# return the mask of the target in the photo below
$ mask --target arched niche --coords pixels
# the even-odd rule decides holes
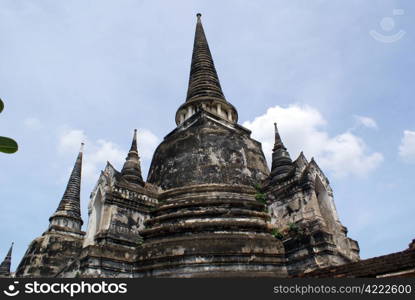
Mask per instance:
[[[101,189],[102,188],[98,188],[92,201],[92,206],[91,213],[89,217],[89,222],[86,236],[84,245],[87,245],[94,244],[95,235],[98,233],[101,227],[101,222],[103,206],[103,193]]]
[[[93,217],[94,223],[94,230],[92,231],[94,234],[94,235],[98,233],[100,229],[101,225],[102,207],[102,194],[101,189],[98,189],[96,196],[94,200],[93,209],[93,213],[95,210],[95,213]]]

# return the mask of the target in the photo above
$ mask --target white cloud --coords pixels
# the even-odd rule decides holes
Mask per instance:
[[[60,153],[76,153],[77,150],[79,150],[81,143],[87,143],[87,138],[83,130],[72,130],[66,129],[61,132],[61,133],[59,137],[58,149]]]
[[[271,151],[274,141],[273,123],[277,121],[280,134],[293,159],[297,157],[302,149],[307,157],[313,156],[321,167],[332,172],[335,177],[342,177],[351,175],[364,176],[374,170],[383,160],[383,155],[379,153],[369,153],[366,145],[363,139],[349,132],[342,133],[331,138],[324,128],[327,123],[319,111],[309,106],[291,105],[285,108],[278,106],[269,108],[265,114],[258,117],[251,121],[244,122],[242,125],[252,130],[252,136],[261,142],[268,161],[271,162]]]
[[[370,154],[366,154],[367,151],[365,142],[361,138],[356,136],[349,132],[341,134],[327,140],[325,145],[322,145],[322,152],[316,155],[319,163],[334,172],[334,175],[338,177],[344,177],[348,175],[357,175],[359,176],[366,175],[375,169],[383,160],[383,155],[377,152]]]
[[[377,122],[373,119],[369,117],[365,116],[362,116],[357,115],[353,116],[355,117],[357,124],[365,127],[373,129],[377,129],[378,127]]]
[[[85,143],[84,157],[83,162],[83,178],[90,182],[94,182],[98,179],[99,173],[105,166],[107,161],[114,165],[117,169],[123,166],[129,148],[123,149],[118,145],[110,141],[103,139],[99,139],[95,141],[88,139],[83,130],[71,129],[66,129],[61,134],[59,138],[58,149],[62,154],[69,154],[73,155],[79,151],[81,141]],[[159,139],[150,131],[146,129],[140,129],[138,132],[138,136],[139,150],[141,158],[141,162],[147,164],[147,160],[151,159],[154,148],[157,146]]]
[[[159,142],[159,138],[150,131],[146,129],[142,129],[138,130],[138,146],[140,154],[140,156],[144,159],[151,159],[153,155],[154,151],[157,146]]]
[[[33,130],[38,130],[42,128],[43,127],[41,121],[39,119],[32,117],[27,117],[23,122],[26,128]]]
[[[405,161],[409,163],[415,163],[415,131],[406,130],[405,129],[404,134],[399,147],[399,156]]]

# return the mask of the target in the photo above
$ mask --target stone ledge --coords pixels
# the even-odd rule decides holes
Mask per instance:
[[[188,186],[169,189],[164,191],[159,194],[159,199],[164,199],[170,197],[175,197],[179,195],[193,192],[197,193],[210,192],[233,192],[239,194],[244,193],[251,194],[255,194],[256,191],[253,187],[245,185],[240,185],[218,184],[200,184],[196,185],[192,185]]]
[[[145,225],[152,225],[164,223],[164,221],[174,220],[189,219],[196,217],[206,217],[206,218],[214,216],[233,217],[247,217],[245,218],[254,217],[261,218],[265,221],[269,221],[270,217],[268,213],[262,212],[253,211],[244,209],[238,209],[218,208],[208,208],[205,210],[200,210],[170,213],[149,219],[145,221]]]
[[[172,203],[165,204],[154,210],[153,213],[155,216],[159,215],[165,211],[171,210],[198,206],[199,207],[215,206],[216,205],[225,206],[229,206],[243,208],[247,208],[252,209],[258,211],[262,211],[265,209],[265,205],[261,203],[254,200],[225,199],[204,199],[201,197],[203,199],[194,200],[190,200],[186,202]]]
[[[266,223],[253,222],[243,221],[230,221],[227,220],[223,221],[217,221],[195,222],[191,224],[170,224],[167,226],[161,226],[147,229],[143,229],[140,233],[144,238],[150,238],[156,236],[160,236],[181,233],[194,233],[210,231],[216,231],[220,230],[227,231],[247,231],[247,229],[253,230],[255,232],[268,232],[268,227]]]

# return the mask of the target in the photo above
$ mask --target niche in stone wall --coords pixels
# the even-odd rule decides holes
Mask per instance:
[[[95,212],[94,216],[92,216],[93,223],[94,227],[92,231],[94,235],[98,233],[100,229],[101,225],[102,207],[102,194],[101,189],[98,189],[97,192],[95,199],[94,198],[93,212]]]
[[[90,212],[87,234],[85,238],[84,245],[89,245],[94,244],[95,236],[99,231],[101,226],[102,206],[103,199],[103,195],[101,189],[102,188],[97,188],[97,192],[92,200],[91,214]]]
[[[327,225],[330,229],[333,229],[336,223],[335,218],[335,213],[331,204],[331,198],[328,193],[327,190],[321,180],[319,176],[316,176],[315,183],[315,192],[317,197],[318,203],[320,210],[320,212]]]

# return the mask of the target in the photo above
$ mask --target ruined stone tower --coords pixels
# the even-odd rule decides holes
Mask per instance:
[[[92,193],[88,210],[89,217],[86,235],[81,230],[82,221],[79,212],[79,195],[82,152],[80,153],[65,194],[57,211],[50,219],[50,226],[43,236],[32,242],[18,269],[19,276],[102,277],[282,277],[293,276],[324,267],[355,261],[360,258],[357,242],[347,237],[347,230],[340,222],[335,209],[332,190],[326,177],[313,159],[309,163],[302,153],[296,160],[292,160],[275,126],[275,144],[272,157],[272,169],[268,168],[260,143],[250,137],[251,132],[238,124],[238,111],[224,96],[201,21],[198,13],[187,96],[175,115],[177,127],[167,134],[154,153],[147,181],[142,178],[136,130],[124,165],[120,173],[109,162],[102,172]]]
[[[81,227],[83,223],[80,212],[80,191],[81,185],[82,153],[83,143],[72,171],[65,191],[56,211],[49,219],[49,227],[41,236],[32,241],[25,254],[16,271],[16,277],[53,277],[72,260],[76,260],[80,253],[85,232],[81,231]]]

